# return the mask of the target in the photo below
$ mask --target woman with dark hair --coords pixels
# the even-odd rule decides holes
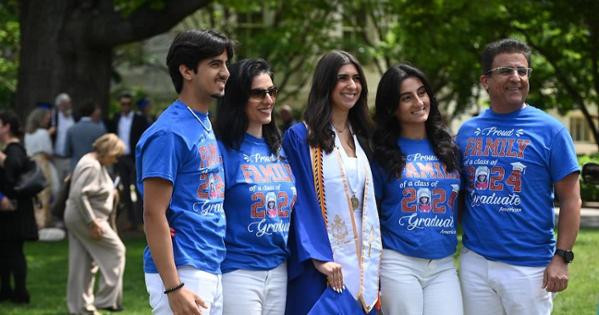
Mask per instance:
[[[16,303],[29,303],[30,297],[26,287],[27,263],[23,250],[24,240],[38,240],[38,232],[34,216],[32,196],[20,195],[14,189],[21,175],[29,169],[31,163],[27,156],[26,151],[19,140],[22,135],[19,121],[15,113],[4,111],[0,113],[0,142],[5,148],[0,154],[0,191],[12,200],[16,207],[5,208],[0,211],[0,301],[10,300]],[[14,281],[11,287],[11,277]]]
[[[224,165],[225,187],[224,209],[227,221],[227,228],[225,240],[226,256],[221,265],[223,288],[223,314],[273,315],[284,314],[287,282],[287,243],[290,215],[296,199],[296,191],[293,177],[281,145],[281,137],[272,115],[277,92],[269,65],[263,59],[243,59],[229,68],[230,76],[225,87],[225,95],[219,102],[215,130]]]
[[[456,214],[457,196],[460,186],[458,149],[445,127],[430,85],[421,71],[405,63],[391,67],[382,77],[377,89],[375,119],[376,125],[373,141],[375,161],[373,171],[376,195],[380,214],[383,245],[383,257],[381,263],[381,298],[383,313],[388,314],[463,314],[459,282],[453,260],[457,242],[456,233]]]
[[[374,306],[378,298],[379,284],[379,264],[382,250],[379,223],[370,168],[367,156],[367,141],[371,125],[367,105],[367,85],[361,65],[350,53],[336,50],[324,55],[317,64],[304,116],[305,122],[293,126],[286,132],[283,144],[296,180],[298,198],[292,216],[289,241],[291,255],[289,261],[289,277],[287,301],[287,314],[361,314],[376,313]]]

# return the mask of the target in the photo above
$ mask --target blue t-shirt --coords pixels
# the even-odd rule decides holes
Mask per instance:
[[[463,242],[464,246],[490,260],[516,265],[536,267],[547,265],[553,256],[555,243],[554,235],[553,184],[579,169],[572,140],[564,126],[555,119],[542,111],[531,106],[527,106],[522,109],[506,114],[499,114],[489,110],[463,124],[457,136],[457,141],[463,155],[462,170],[466,185],[465,212],[463,218]]]
[[[279,158],[271,152],[265,140],[246,134],[239,150],[235,150],[219,142],[219,149],[223,156],[225,175],[225,196],[224,207],[227,219],[227,231],[225,241],[227,253],[221,267],[223,273],[239,269],[250,270],[270,270],[281,264],[288,256],[287,242],[288,236],[290,215],[297,195],[293,176],[282,149]]]
[[[212,129],[206,131],[185,104],[177,100],[164,111],[153,125],[144,132],[136,147],[136,160],[137,182],[139,190],[143,192],[143,180],[150,178],[161,178],[172,183],[173,191],[166,215],[171,231],[176,266],[190,266],[214,274],[220,273],[220,265],[225,255],[224,237],[225,233],[225,217],[223,209],[224,187],[224,175],[221,155]],[[157,270],[147,246],[144,255],[144,272],[156,274]],[[208,115],[198,112],[194,112],[205,126],[210,126]]]
[[[447,172],[444,164],[440,162],[434,153],[431,143],[427,140],[413,140],[400,137],[397,143],[406,157],[406,164],[399,179],[394,177],[389,181],[389,173],[380,166],[375,164],[373,170],[376,197],[379,204],[383,248],[391,249],[408,256],[429,259],[437,259],[447,257],[455,252],[457,243],[456,230],[457,221],[456,214],[457,198],[460,187],[459,171]]]

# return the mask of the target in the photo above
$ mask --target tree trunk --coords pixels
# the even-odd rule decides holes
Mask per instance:
[[[23,119],[34,107],[37,102],[54,102],[55,95],[66,91],[72,98],[75,111],[81,104],[90,101],[97,102],[102,108],[106,116],[109,102],[112,55],[112,50],[115,46],[144,39],[168,30],[185,17],[208,4],[209,0],[165,0],[161,8],[157,9],[148,5],[142,6],[126,15],[115,10],[113,0],[20,0],[19,9],[21,30],[20,47],[20,66],[18,72],[16,111]]]
[[[17,111],[23,119],[35,106],[37,102],[53,102],[56,95],[62,92],[66,92],[72,97],[74,108],[88,101],[95,101],[104,108],[108,108],[112,51],[112,47],[93,47],[85,40],[86,34],[85,13],[73,9],[68,0],[54,0],[52,1],[21,1],[20,15],[21,23],[21,45],[17,92]]]

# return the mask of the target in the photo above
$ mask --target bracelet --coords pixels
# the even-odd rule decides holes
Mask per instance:
[[[166,289],[164,292],[164,294],[168,294],[178,290],[182,288],[184,285],[184,284],[182,281],[180,284],[172,288]]]

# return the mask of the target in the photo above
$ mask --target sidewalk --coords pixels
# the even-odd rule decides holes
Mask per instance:
[[[581,214],[580,227],[593,228],[599,228],[599,208],[581,208]],[[559,212],[559,208],[555,208],[556,218],[556,227],[557,225],[557,220]]]

